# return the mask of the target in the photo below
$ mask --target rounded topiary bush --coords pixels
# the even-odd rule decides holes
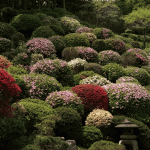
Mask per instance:
[[[35,29],[32,33],[31,37],[34,38],[40,37],[45,38],[50,38],[48,37],[53,36],[57,34],[47,25],[48,26],[41,26]]]
[[[54,77],[64,86],[68,85],[72,85],[73,83],[73,71],[72,71],[70,66],[66,63],[68,62],[58,59],[53,59],[55,60],[48,59],[45,59],[41,60],[37,62],[32,66],[30,70],[31,70],[30,73],[33,73],[46,74],[50,76]]]
[[[87,150],[107,150],[105,149],[110,150],[126,150],[126,147],[123,145],[119,145],[119,143],[115,143],[110,141],[102,140],[100,141],[98,141],[92,144],[91,147]]]
[[[110,84],[102,86],[102,88],[104,88],[108,95],[109,104],[110,108],[110,112],[115,115],[121,114],[125,115],[129,117],[133,117],[133,118],[138,116],[137,120],[143,121],[148,118],[149,118],[148,113],[149,115],[150,100],[150,96],[147,90],[139,84],[126,82],[127,83],[122,83]],[[142,114],[141,112],[142,110]]]
[[[149,84],[150,80],[150,76],[148,72],[143,68],[141,68],[129,66],[130,67],[126,67],[124,70],[126,71],[126,75],[129,76],[136,78],[140,83],[142,86],[145,86]]]
[[[98,74],[92,71],[83,71],[79,73],[74,75],[74,83],[75,85],[79,85],[80,80],[84,79],[88,77],[91,77],[95,75],[99,75]]]
[[[80,98],[81,97],[78,97],[76,93],[74,93],[71,91],[65,90],[67,91],[57,91],[50,93],[49,94],[46,99],[45,101],[53,108],[56,108],[62,106],[66,107],[70,107],[76,110],[77,110],[78,114],[79,113],[82,117],[84,113],[84,107]]]
[[[94,142],[99,141],[103,139],[103,135],[100,129],[97,128],[93,126],[82,126],[82,127],[74,131],[70,132],[70,139],[72,139],[76,141],[76,143],[82,147],[87,148],[89,148]]]
[[[44,101],[45,101],[45,100],[49,93],[53,92],[54,91],[59,90],[57,91],[61,90],[62,86],[54,77],[51,77],[45,74],[38,74],[30,73],[32,74],[22,75],[21,76],[24,80],[26,82],[30,95],[31,98],[36,98],[34,99],[38,98]]]
[[[89,47],[90,45],[88,38],[84,33],[79,33],[81,34],[75,33],[71,33],[66,35],[65,34],[64,39],[67,47],[69,47],[82,46]]]
[[[43,13],[34,13],[34,15],[38,16],[41,20],[42,22],[47,16],[47,15]]]
[[[60,22],[65,32],[65,34],[72,33],[73,33],[78,29],[82,26],[81,25],[79,21],[73,18],[64,16],[64,18],[63,16],[60,20]]]
[[[27,14],[19,14],[13,18],[10,23],[13,27],[15,27],[17,31],[25,34],[25,35],[29,34],[30,36],[32,32],[37,28],[42,25],[42,23],[40,19],[40,18],[35,15]]]
[[[35,64],[37,62],[44,59],[43,55],[41,54],[33,53],[35,54],[31,54],[31,60],[30,64],[31,66]]]
[[[43,54],[44,58],[46,57],[51,58],[53,58],[56,54],[55,46],[53,44],[49,39],[45,38],[34,38],[30,40],[26,43],[26,48],[27,48],[29,53],[36,53]]]
[[[84,71],[84,65],[88,63],[86,60],[79,58],[75,58],[77,59],[74,59],[68,62],[68,66],[70,66],[74,73],[75,74],[80,73],[78,72]]]
[[[126,76],[125,76],[118,78],[116,81],[116,83],[121,83],[124,82],[122,83],[129,82],[139,84],[140,84],[138,80],[132,77]]]
[[[92,71],[100,75],[102,75],[102,66],[100,64],[94,63],[87,63],[89,64],[85,64],[84,67],[84,71]]]
[[[121,65],[114,63],[110,63],[102,67],[103,72],[103,76],[112,82],[115,83],[118,78],[126,75],[126,71],[125,70]]]
[[[66,45],[64,39],[64,38],[65,37],[61,36],[55,35],[57,36],[53,36],[49,37],[49,40],[52,41],[53,45],[54,44],[56,51],[56,53],[57,57],[62,58],[62,51],[65,49]]]
[[[0,38],[0,54],[4,52],[9,52],[13,46],[13,44],[11,40],[4,38]]]
[[[54,133],[55,132],[57,136],[61,136],[65,137],[66,140],[69,138],[67,137],[70,131],[80,128],[81,128],[82,124],[82,119],[80,115],[77,111],[72,108],[63,107],[59,107],[54,109],[61,118],[60,120],[56,121],[56,128],[54,129]]]
[[[82,32],[87,33],[93,33],[93,29],[88,27],[83,27],[79,28],[74,32],[79,33],[84,33]]]
[[[94,75],[96,76],[88,77],[86,78],[81,80],[79,83],[80,85],[83,84],[92,84],[102,86],[108,84],[112,83],[111,82],[102,76],[100,75]]]
[[[5,57],[1,55],[0,56],[0,68],[5,69],[10,68],[8,67],[12,66],[12,63]]]
[[[149,65],[147,66],[143,66],[140,68],[145,69],[150,75],[150,66]]]
[[[107,50],[99,52],[98,57],[99,61],[97,62],[101,65],[105,65],[110,63],[114,63],[121,64],[122,63],[122,59],[119,53],[116,52],[112,50]]]
[[[8,23],[2,22],[0,22],[0,36],[4,38],[11,39],[11,35],[15,33],[16,31],[16,29]]]
[[[107,94],[104,89],[97,85],[89,84],[84,84],[80,85],[77,85],[71,89],[74,92],[81,98],[82,102],[82,104],[84,104],[85,111],[85,115],[86,117],[88,113],[96,108],[102,109],[103,108],[107,110],[108,108],[108,103],[109,103],[108,101]]]
[[[11,39],[13,43],[15,49],[16,48],[18,47],[20,43],[25,41],[25,37],[24,34],[23,34],[19,32],[14,32],[16,33],[12,34]]]
[[[109,38],[114,36],[114,34],[110,29],[104,28],[95,28],[94,31],[95,36],[96,34],[97,39],[104,39]]]

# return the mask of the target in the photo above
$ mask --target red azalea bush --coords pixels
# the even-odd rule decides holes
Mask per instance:
[[[102,109],[102,108],[106,110],[108,109],[109,102],[108,101],[107,94],[103,88],[97,85],[89,84],[81,84],[83,85],[78,85],[72,88],[71,90],[77,94],[77,96],[81,98],[82,102],[83,105],[84,103],[85,112],[89,112],[88,113],[95,109],[95,108]]]
[[[14,78],[10,75],[4,70],[1,67],[0,70],[0,117],[13,117],[11,113],[12,113],[13,107],[11,109],[11,106],[7,104],[10,103],[12,96],[19,96],[19,93],[22,92],[20,88],[15,82]]]

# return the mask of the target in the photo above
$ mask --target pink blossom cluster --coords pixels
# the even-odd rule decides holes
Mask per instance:
[[[88,33],[93,33],[93,29],[91,28],[86,27],[82,27],[78,29],[74,32],[79,33],[85,32]]]

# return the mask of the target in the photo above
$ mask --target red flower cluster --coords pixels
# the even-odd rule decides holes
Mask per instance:
[[[97,85],[87,84],[81,84],[83,85],[78,85],[72,88],[71,90],[77,94],[81,99],[82,100],[82,104],[84,104],[84,106],[87,110],[91,111],[95,109],[96,108],[107,110],[108,108],[109,102],[107,96],[107,94],[103,88]]]
[[[15,82],[14,78],[1,68],[0,69],[0,117],[12,117],[11,112],[12,112],[11,108],[12,107],[8,105],[8,104],[13,96],[19,96],[19,93],[23,91],[20,88]],[[13,110],[13,107],[12,108]]]

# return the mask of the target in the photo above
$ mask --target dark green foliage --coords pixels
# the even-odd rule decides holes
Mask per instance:
[[[119,145],[119,143],[114,143],[110,141],[100,140],[102,141],[98,141],[92,144],[92,146],[87,150],[126,150],[126,147],[123,145]]]
[[[2,22],[0,22],[0,36],[4,38],[11,39],[11,35],[15,33],[16,31],[16,29],[8,23]]]
[[[35,13],[34,15],[38,16],[41,20],[42,22],[47,16],[47,15],[43,13]]]
[[[30,144],[26,145],[23,149],[20,150],[41,150],[41,148],[36,145],[32,144]]]
[[[9,52],[13,46],[13,44],[11,40],[4,38],[0,38],[0,54],[2,54],[4,52]]]
[[[57,136],[62,136],[66,138],[64,139],[68,139],[68,135],[70,132],[70,131],[80,128],[82,125],[82,119],[80,115],[77,111],[72,108],[62,107],[58,107],[54,109],[61,118],[60,120],[56,121],[56,128],[54,129],[54,133],[55,132]]]
[[[138,35],[129,33],[122,33],[121,36],[131,38],[136,41],[140,41],[140,39]]]
[[[100,129],[97,128],[93,126],[82,126],[82,127],[78,129],[71,132],[70,133],[70,137],[68,138],[75,140],[77,144],[81,146],[81,147],[88,148],[94,143],[94,142],[99,141],[103,139],[103,135]]]
[[[118,78],[126,75],[126,72],[122,66],[118,64],[114,63],[110,63],[102,67],[103,72],[103,76],[109,80],[110,81],[114,83],[115,83]]]
[[[65,33],[62,27],[60,26],[62,25],[50,25],[50,28],[58,35],[64,36],[65,34]]]
[[[84,71],[92,71],[100,75],[102,75],[102,66],[96,63],[87,63],[89,64],[85,64],[84,67]]]
[[[63,49],[62,54],[62,58],[67,61],[71,61],[71,60],[76,58],[79,57],[79,51],[73,47],[65,47],[67,48]]]
[[[95,75],[99,75],[98,74],[93,72],[94,71],[83,71],[78,74],[75,74],[74,77],[74,85],[79,85],[80,80],[81,80],[87,77],[91,77]]]
[[[1,12],[1,17],[3,21],[9,23],[12,18],[17,15],[17,11],[14,9],[10,7],[6,7],[2,9]]]
[[[14,32],[16,33],[12,34],[11,39],[13,43],[15,49],[16,48],[19,46],[20,42],[24,42],[25,41],[25,37],[24,34],[23,34],[19,32]]]
[[[48,26],[41,26],[35,29],[32,33],[31,38],[38,38],[36,37],[48,38],[57,34],[47,25]]]
[[[141,68],[145,69],[150,75],[150,66],[148,65],[146,66],[142,66]]]
[[[85,35],[81,33],[80,34],[76,33],[71,33],[66,35],[65,35],[64,39],[67,47],[69,47],[82,46],[89,47],[90,45],[90,44],[88,40],[88,37]]]
[[[13,147],[10,147],[14,139],[16,139],[20,137],[25,134],[27,130],[26,129],[23,122],[21,120],[14,118],[4,118],[2,119],[1,117],[0,122],[0,138],[1,136],[0,141],[0,149],[7,150],[11,149]]]
[[[42,7],[41,12],[47,15],[48,16],[52,16],[56,18],[60,17],[59,12],[58,14],[55,10],[54,12],[54,9],[48,8],[43,8]]]

